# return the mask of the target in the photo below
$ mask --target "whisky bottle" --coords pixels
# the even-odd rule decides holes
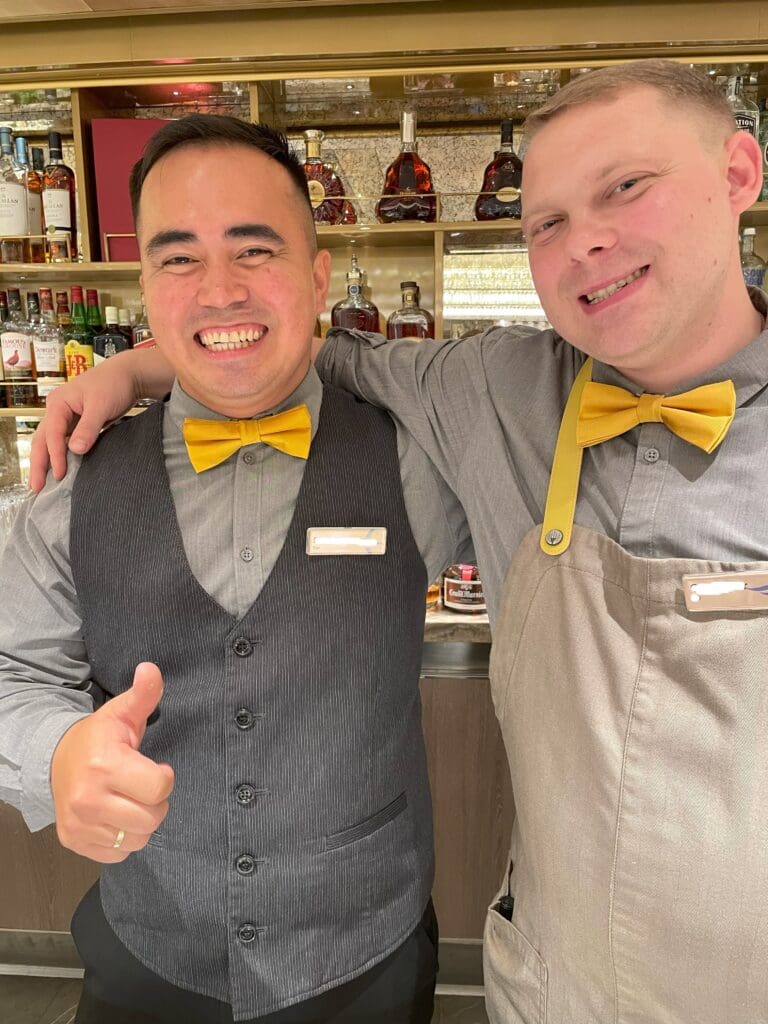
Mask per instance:
[[[109,306],[105,308],[105,328],[93,337],[94,355],[94,366],[110,357],[127,350],[131,347],[125,335],[118,329],[118,307]]]
[[[68,380],[80,374],[85,372],[93,366],[93,351],[92,334],[87,327],[82,287],[78,286],[72,286],[72,305],[71,322],[65,334],[65,348],[66,374]]]
[[[77,256],[76,233],[75,184],[74,171],[63,163],[61,137],[59,132],[49,132],[49,162],[44,171],[42,199],[51,262],[64,261],[68,255],[68,260],[74,260]]]
[[[19,170],[14,159],[10,128],[2,127],[0,131],[0,263],[23,263],[25,237],[27,233],[27,203],[25,187],[20,178]]]
[[[6,392],[6,404],[10,407],[34,407],[37,403],[37,393],[35,383],[36,372],[35,368],[33,342],[33,326],[23,314],[19,289],[8,289],[9,318],[0,328],[0,350],[2,354],[4,385]]]
[[[746,97],[743,92],[742,78],[738,76],[730,76],[727,82],[726,98],[730,106],[738,128],[752,134],[755,138],[759,140],[759,109],[756,103]]]
[[[414,114],[405,110],[401,116],[401,151],[386,172],[383,193],[376,206],[376,214],[379,221],[386,223],[414,220],[432,222],[436,220],[437,203],[433,188],[430,168],[418,155],[415,134],[416,123]]]
[[[513,150],[513,123],[511,119],[504,119],[501,123],[501,139],[500,148],[495,152],[493,160],[488,164],[484,172],[482,190],[475,203],[475,220],[486,221],[504,218],[512,218],[519,219],[521,215],[521,201],[520,194],[522,175],[522,162]]]
[[[333,306],[331,313],[331,326],[374,332],[379,331],[379,309],[364,296],[365,275],[358,265],[357,255],[353,253],[351,257],[351,269],[346,273],[347,287],[347,297]]]
[[[34,168],[30,167],[26,139],[17,135],[15,142],[16,164],[18,168],[19,179],[25,190],[27,206],[27,237],[24,241],[24,262],[45,263],[45,247],[42,196],[42,180]]]
[[[142,305],[139,320],[132,328],[132,348],[153,347],[155,344],[151,328],[148,321],[145,304],[142,299]]]
[[[306,150],[304,169],[315,222],[325,224],[356,223],[356,215],[352,204],[343,198],[345,194],[345,187],[339,174],[332,165],[323,161],[321,154],[321,149],[324,133],[320,130],[306,130],[304,134]]]
[[[37,387],[38,403],[44,406],[47,395],[66,378],[66,369],[64,345],[65,341],[63,332],[55,320],[50,289],[40,289],[40,315],[35,320],[35,332],[33,340],[37,375]],[[28,294],[28,311],[30,307],[31,294]],[[29,320],[34,320],[30,314]]]
[[[420,298],[418,284],[412,281],[401,282],[402,306],[391,314],[387,321],[387,339],[393,339],[411,337],[419,339],[428,338],[434,338],[434,319],[428,311],[420,307],[419,302]]]
[[[66,332],[69,328],[71,324],[71,316],[67,291],[56,291],[56,322],[59,327]]]
[[[118,308],[118,329],[125,337],[127,339],[128,347],[132,347],[133,340],[131,323],[129,311],[125,308]]]

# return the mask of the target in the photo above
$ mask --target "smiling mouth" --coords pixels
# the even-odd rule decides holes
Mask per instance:
[[[194,335],[196,341],[209,351],[225,351],[249,348],[256,344],[266,333],[266,327],[246,327],[248,328],[205,330],[198,332]]]
[[[645,275],[650,266],[646,265],[633,272],[633,273],[611,284],[606,287],[590,293],[583,294],[579,297],[581,301],[585,302],[590,305],[595,305],[607,299],[636,280]]]

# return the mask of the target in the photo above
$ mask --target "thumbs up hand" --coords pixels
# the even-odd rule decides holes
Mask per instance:
[[[58,743],[51,762],[51,786],[54,800],[58,838],[63,846],[100,863],[116,863],[126,859],[130,853],[143,848],[168,813],[168,798],[174,786],[174,772],[169,765],[155,763],[138,751],[149,719],[159,703],[164,689],[160,669],[148,661],[137,666],[131,688],[108,701],[98,710],[69,728]]]

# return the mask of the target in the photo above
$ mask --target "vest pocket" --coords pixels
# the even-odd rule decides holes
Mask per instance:
[[[547,967],[535,949],[515,925],[491,908],[487,915],[484,939],[484,978],[487,1010],[491,1024],[547,1024]]]
[[[346,829],[325,836],[322,845],[322,850],[334,850],[358,841],[371,835],[403,813],[407,806],[407,797],[404,791],[386,806],[362,821]]]

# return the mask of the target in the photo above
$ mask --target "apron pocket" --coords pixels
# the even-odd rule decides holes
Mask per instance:
[[[513,923],[491,908],[487,915],[484,939],[484,976],[486,1007],[491,1024],[546,1024],[547,980],[547,968],[538,953]]]

